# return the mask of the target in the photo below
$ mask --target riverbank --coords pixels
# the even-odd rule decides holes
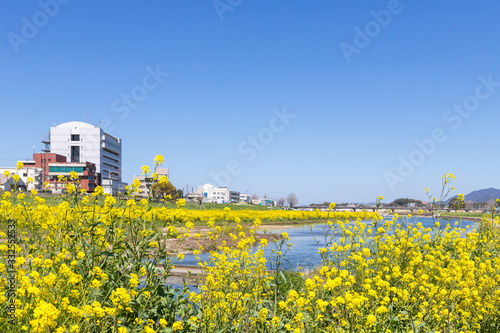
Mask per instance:
[[[234,230],[227,230],[219,235],[216,239],[210,239],[210,228],[198,226],[194,226],[190,232],[191,237],[183,238],[179,239],[173,238],[162,240],[166,247],[166,251],[172,254],[191,254],[196,250],[200,253],[206,253],[218,249],[218,247],[224,244],[227,246],[232,247],[237,245],[231,236],[231,232],[238,233]],[[269,242],[280,238],[281,236],[277,234],[263,232],[260,230],[254,234],[257,245],[262,239],[266,239]],[[168,231],[165,229],[164,234]]]
[[[216,241],[210,239],[210,227],[195,225],[190,232],[191,236],[198,235],[197,237],[191,237],[184,239],[179,239],[173,238],[164,240],[168,252],[174,254],[182,253],[183,254],[192,254],[196,249],[201,253],[207,253],[218,248],[224,241],[227,246],[236,246],[230,234],[238,234],[233,225],[224,227],[222,232]],[[262,239],[266,239],[270,242],[281,238],[280,234],[273,231],[309,226],[323,225],[327,223],[327,220],[321,221],[288,221],[287,223],[273,224],[272,222],[261,225],[254,235],[257,245]],[[478,217],[445,216],[447,217],[439,217],[442,221],[446,219],[452,219],[475,222],[480,222],[484,218]],[[429,215],[412,216],[418,219],[418,217],[427,218],[433,218]],[[387,218],[392,218],[391,214],[384,217]],[[404,218],[409,215],[399,215]],[[249,224],[242,224],[248,228]],[[163,233],[166,234],[166,229]]]

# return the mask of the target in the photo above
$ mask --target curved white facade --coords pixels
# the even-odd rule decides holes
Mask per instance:
[[[66,122],[50,128],[50,152],[65,156],[68,162],[93,162],[96,166],[96,171],[99,175],[98,183],[102,186],[107,193],[114,193],[122,190],[122,140],[111,135],[105,132],[99,127],[87,123],[76,121]]]

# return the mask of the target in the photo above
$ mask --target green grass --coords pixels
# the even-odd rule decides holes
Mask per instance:
[[[49,206],[56,206],[60,204],[64,200],[61,196],[60,194],[54,194],[38,193],[38,197],[45,199],[45,204]],[[24,192],[25,196],[24,200],[23,201],[30,204],[34,204],[34,201],[29,192]],[[99,199],[99,204],[101,204],[105,201],[103,199]],[[15,201],[14,200],[14,196],[10,198],[11,202]]]
[[[484,213],[465,212],[451,212],[446,214],[448,215],[446,216],[455,217],[467,217],[482,218],[486,217],[487,218],[491,218],[491,213]],[[499,216],[499,213],[497,213],[493,216]]]
[[[208,203],[204,203],[201,209],[210,210],[222,210],[228,206],[231,210],[246,210],[267,211],[273,209],[279,209],[275,207],[268,208],[268,206],[264,206],[247,204],[242,203],[234,204],[230,204]],[[186,201],[185,209],[195,210],[200,208],[198,204],[194,202]],[[168,207],[176,207],[175,203],[171,203],[165,206]],[[153,207],[154,206],[162,205],[159,203],[152,203]]]
[[[272,207],[268,208],[268,206],[254,205],[242,203],[232,204],[204,203],[201,209],[210,210],[222,210],[226,207],[228,207],[232,210],[246,210],[267,211],[273,209],[278,209],[280,208]],[[38,196],[45,199],[47,205],[52,206],[56,206],[62,202],[63,200],[60,194],[53,194],[39,193]],[[190,201],[186,201],[185,209],[195,210],[196,209],[200,209],[198,204]],[[24,201],[33,205],[34,201],[31,197],[29,192],[25,192],[26,197],[25,197]],[[175,202],[164,205],[168,208],[176,208]],[[163,203],[153,202],[150,204],[154,207],[161,206]],[[98,203],[103,204],[103,199],[100,199]],[[137,201],[139,201],[143,198],[139,197],[138,196]],[[9,200],[14,201],[14,197]],[[115,197],[117,200],[118,202],[118,197]],[[120,198],[125,199],[123,196]]]

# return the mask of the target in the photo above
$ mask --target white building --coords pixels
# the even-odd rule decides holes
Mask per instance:
[[[270,206],[274,205],[272,199],[266,198],[259,198],[257,199],[252,199],[250,202],[255,205]]]
[[[66,156],[68,162],[78,163],[87,161],[95,164],[98,175],[98,184],[101,185],[106,193],[114,193],[122,191],[125,184],[122,181],[122,140],[111,135],[105,132],[99,127],[87,123],[76,121],[64,123],[51,127],[48,139],[42,141],[47,146],[44,151]]]
[[[231,191],[226,187],[221,187],[219,188],[207,183],[207,184],[201,186],[197,186],[196,193],[197,196],[203,196],[203,201],[207,202],[218,203],[235,203],[239,202],[240,193],[235,191]]]
[[[240,194],[239,201],[241,202],[250,203],[251,199],[251,198],[250,194]]]
[[[0,168],[0,175],[4,175],[5,170],[11,172],[11,178],[13,174],[19,174],[20,180],[17,185],[24,190],[28,190],[34,189],[38,191],[42,191],[43,189],[42,173],[42,169],[31,166],[26,166],[18,170],[14,167],[6,168]],[[28,185],[28,178],[32,178],[33,182]],[[13,180],[9,184],[13,185]],[[34,164],[34,162],[30,161],[31,162]]]
[[[139,186],[140,193],[137,195],[144,197],[148,197],[151,185],[154,181],[149,174],[147,179],[144,175],[140,176],[135,175],[133,179],[138,179],[140,182],[140,188]],[[156,174],[158,174],[158,177],[165,176],[169,179],[169,169],[167,168],[157,168],[156,170]]]

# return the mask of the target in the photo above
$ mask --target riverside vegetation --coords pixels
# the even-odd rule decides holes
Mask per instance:
[[[450,226],[445,220],[437,220],[433,230],[397,216],[386,221],[377,213],[335,213],[333,203],[329,212],[291,212],[283,211],[261,212],[239,211],[185,211],[183,199],[178,200],[175,207],[152,207],[148,198],[138,202],[133,198],[139,187],[135,182],[128,189],[129,199],[121,201],[104,194],[101,187],[88,196],[78,189],[77,174],[70,174],[64,199],[58,206],[48,206],[34,191],[30,194],[34,203],[28,203],[24,193],[4,192],[0,204],[0,253],[0,332],[15,332],[300,332],[500,332],[500,268],[498,218],[481,221],[477,230]],[[287,272],[280,269],[291,244],[286,231],[274,244],[263,239],[256,241],[255,233],[259,230],[262,219],[271,220],[325,221],[325,242],[317,245],[324,264],[311,272]],[[181,242],[208,236],[213,244],[209,262],[199,262],[205,274],[204,282],[194,289],[172,287],[162,283],[176,262],[184,257],[182,253],[167,253],[164,240],[174,238]],[[204,222],[209,230],[206,236],[193,232],[194,220]],[[442,198],[454,175],[443,176]],[[271,258],[264,258],[265,246],[275,247]],[[168,181],[152,171],[151,177],[158,182]],[[9,275],[10,270],[15,272],[14,293]],[[12,233],[6,234],[9,225],[15,226],[15,242]],[[155,159],[155,168],[164,162],[159,154]],[[15,246],[15,259],[11,262],[8,256]],[[251,226],[243,225],[242,220],[251,220]],[[226,242],[227,237],[233,238],[231,248]],[[198,248],[192,252],[197,255],[204,249]],[[270,260],[273,271],[265,268]],[[149,175],[149,167],[143,167],[143,172]]]

